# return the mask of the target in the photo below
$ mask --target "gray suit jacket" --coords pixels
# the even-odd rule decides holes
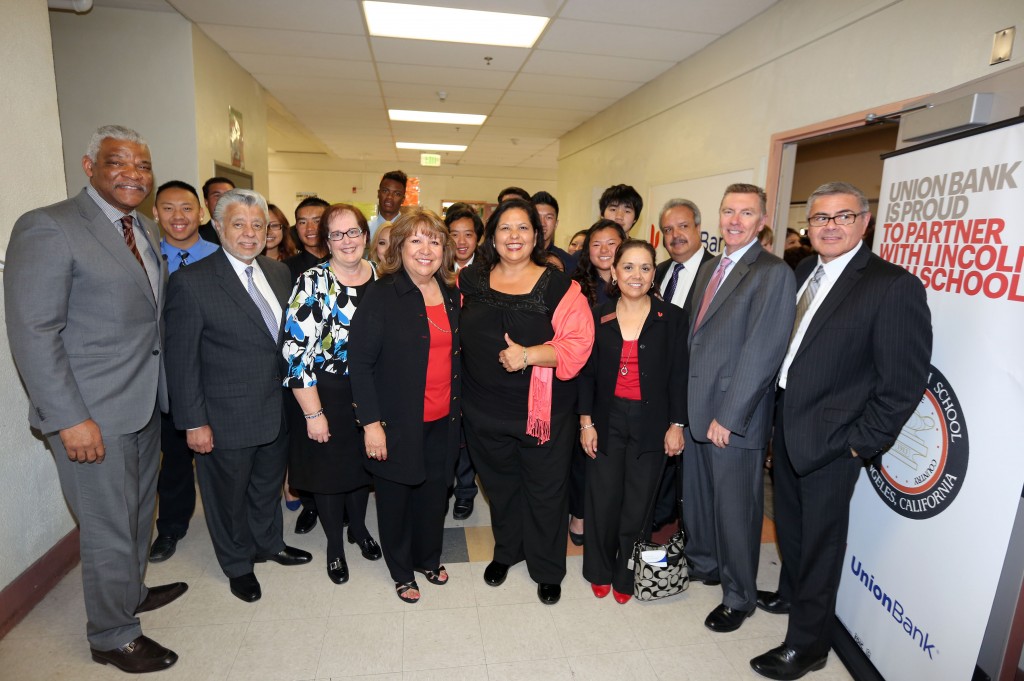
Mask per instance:
[[[160,315],[167,276],[166,265],[160,256],[158,228],[140,214],[143,230],[136,230],[136,241],[147,241],[161,267],[157,295],[118,231],[84,190],[73,198],[26,213],[16,223],[9,243],[4,281],[7,331],[13,355],[30,397],[30,423],[46,435],[93,418],[104,434],[137,432],[147,424],[156,405],[167,408]]]
[[[739,261],[735,263],[711,303],[699,329],[693,330],[705,291],[722,256],[704,263],[698,273],[692,293],[689,341],[690,353],[690,373],[688,387],[688,422],[694,441],[707,442],[706,435],[712,419],[731,431],[730,446],[746,449],[763,449],[769,437],[775,381],[792,332],[795,314],[795,279],[792,271],[782,260],[766,251],[756,241]]]
[[[169,283],[165,315],[167,323],[167,363],[172,412],[176,427],[182,430],[207,425],[213,429],[214,448],[239,449],[263,445],[275,440],[282,426],[283,410],[283,359],[258,309],[234,271],[222,249],[199,261],[176,271]],[[273,259],[258,255],[257,261],[283,309],[287,307],[292,282],[288,267]]]

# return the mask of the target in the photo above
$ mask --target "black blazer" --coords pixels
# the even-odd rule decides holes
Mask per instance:
[[[641,452],[663,451],[665,433],[670,423],[686,423],[688,362],[686,317],[680,308],[651,296],[651,309],[639,335],[638,354],[642,408],[642,429]],[[595,341],[591,355],[579,378],[579,413],[591,415],[597,431],[599,452],[608,442],[608,420],[621,365],[620,361],[623,343],[620,328],[615,316],[616,300],[611,300],[594,307]]]
[[[166,361],[172,413],[176,427],[182,430],[207,425],[212,428],[215,448],[237,449],[267,444],[277,437],[282,426],[282,358],[257,307],[236,274],[222,249],[193,264],[179,269],[169,281],[165,312],[166,326]],[[282,307],[286,309],[292,282],[288,269],[284,264],[264,256],[257,256],[257,261]]]
[[[382,278],[367,289],[350,327],[348,362],[357,424],[381,421],[386,431],[387,461],[367,460],[367,468],[374,475],[399,483],[413,485],[422,482],[426,476],[423,452],[424,397],[429,350],[430,334],[423,297],[418,288],[403,270]],[[451,409],[449,414],[448,457],[453,467],[458,448],[461,418],[460,339],[458,326],[460,309],[457,289],[449,287],[437,277],[452,331],[451,385]]]
[[[805,475],[854,450],[863,458],[870,459],[890,448],[926,389],[932,345],[930,314],[923,283],[904,269],[887,262],[862,245],[813,316],[788,372],[783,415],[785,444],[790,458],[798,474]],[[796,270],[797,280],[803,283],[818,265],[817,257],[804,259]]]
[[[654,284],[655,290],[660,292],[664,281],[675,261],[670,259],[657,265],[655,273]],[[686,315],[686,320],[690,319],[692,304],[692,298],[693,288],[696,282],[696,276],[693,277],[690,288],[686,293],[682,308]],[[715,256],[702,247],[702,256],[698,268],[708,261],[714,259]]]

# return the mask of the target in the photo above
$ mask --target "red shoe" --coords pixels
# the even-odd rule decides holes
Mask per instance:
[[[628,602],[632,598],[631,594],[626,594],[620,593],[613,589],[613,596],[616,602],[620,604],[624,604]]]
[[[591,584],[592,591],[597,598],[603,598],[607,596],[611,590],[611,585],[607,584],[603,585],[595,584]]]

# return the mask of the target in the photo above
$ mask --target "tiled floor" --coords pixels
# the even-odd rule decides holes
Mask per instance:
[[[683,594],[661,602],[617,604],[610,598],[596,600],[582,576],[579,550],[570,550],[561,603],[542,606],[524,565],[514,566],[502,587],[490,588],[481,579],[492,547],[487,506],[479,497],[473,516],[463,523],[447,519],[450,584],[440,588],[421,580],[422,602],[408,606],[397,599],[383,561],[369,562],[349,550],[351,582],[336,587],[325,575],[325,540],[319,527],[307,536],[292,533],[296,514],[285,511],[286,543],[313,552],[313,564],[288,568],[269,563],[255,566],[264,598],[250,605],[233,597],[215,559],[199,508],[190,531],[171,560],[150,566],[148,584],[185,580],[191,587],[183,597],[162,609],[141,615],[145,633],[180,654],[179,663],[156,677],[163,681],[294,681],[340,679],[351,681],[729,681],[760,678],[749,668],[748,659],[782,642],[787,618],[758,612],[737,632],[715,635],[702,626],[706,614],[721,601],[720,588],[694,584]],[[0,679],[84,681],[129,678],[117,670],[91,662],[84,632],[85,619],[80,570],[75,569],[0,644]],[[774,589],[780,568],[774,544],[763,543],[759,586]],[[851,678],[833,653],[825,669],[808,677],[814,681],[837,681]],[[367,524],[376,528],[375,513],[371,502]]]

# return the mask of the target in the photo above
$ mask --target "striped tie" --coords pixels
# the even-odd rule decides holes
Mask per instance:
[[[123,227],[123,236],[126,244],[131,252],[142,267],[146,270],[142,257],[137,247],[134,231],[134,224],[132,216],[125,216],[120,219]]]
[[[265,298],[256,287],[253,276],[254,266],[250,265],[245,268],[248,281],[247,291],[259,310],[263,319],[272,338],[277,342],[278,336],[279,323]]]

